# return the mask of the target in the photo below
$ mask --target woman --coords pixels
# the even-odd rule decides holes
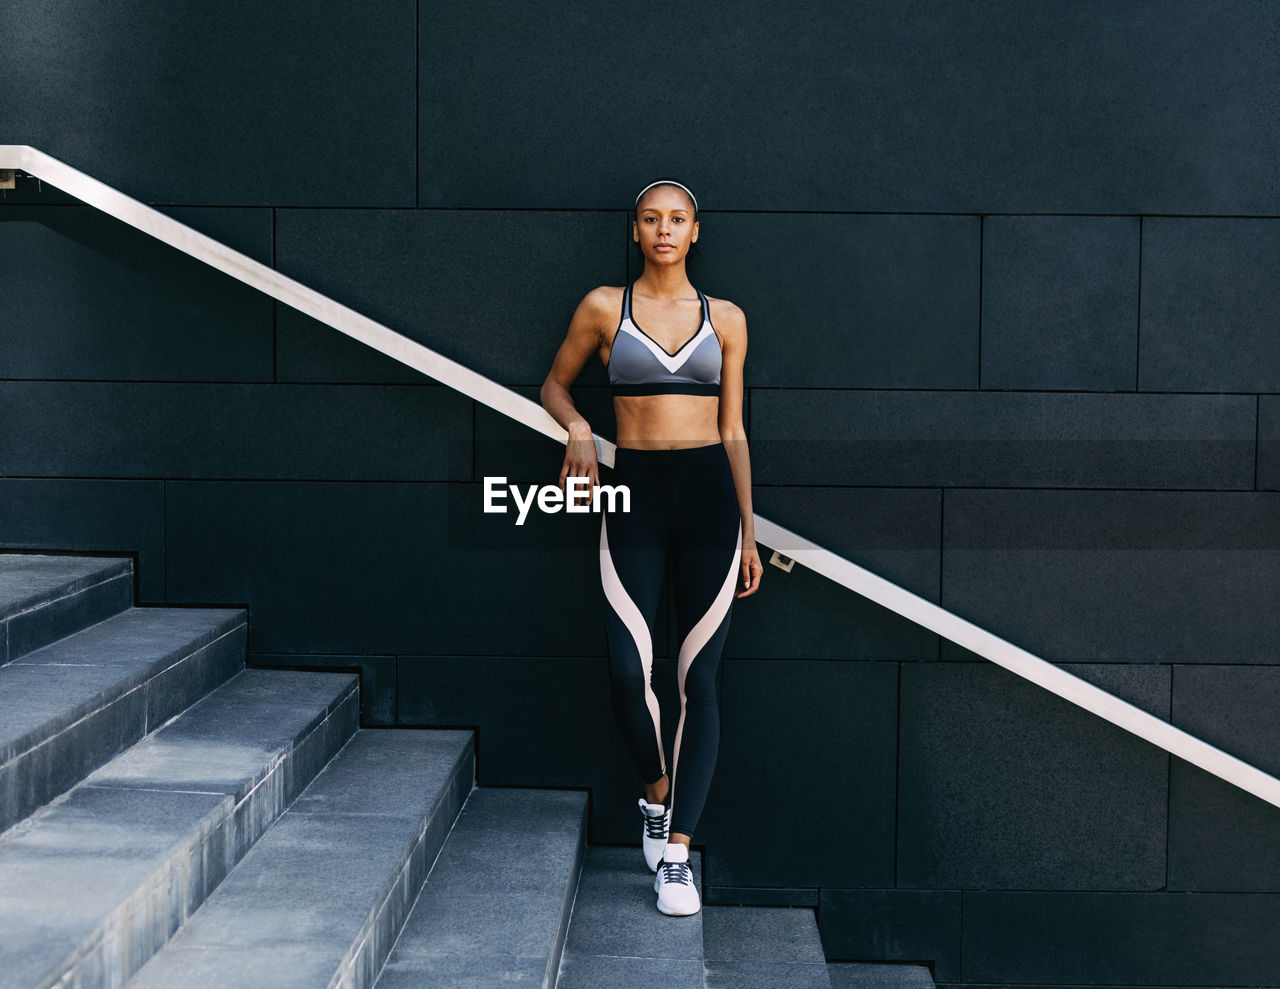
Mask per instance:
[[[592,428],[574,406],[569,389],[593,353],[606,365],[613,391],[618,433],[613,484],[630,488],[630,510],[602,514],[600,552],[613,712],[644,785],[642,846],[648,868],[656,871],[657,909],[668,915],[696,914],[701,905],[689,863],[689,845],[703,807],[716,760],[720,730],[716,678],[734,598],[755,594],[763,572],[754,538],[749,457],[741,416],[743,363],[748,342],[744,314],[733,302],[705,297],[686,277],[686,257],[698,234],[697,203],[691,191],[675,180],[658,180],[637,195],[632,232],[644,255],[643,275],[626,288],[602,286],[590,291],[578,306],[541,391],[542,405],[569,433],[559,484],[563,490],[566,477],[586,477],[591,492],[600,482]],[[657,699],[651,687],[652,632],[668,557],[674,581],[679,652],[677,674],[681,705],[668,781]]]

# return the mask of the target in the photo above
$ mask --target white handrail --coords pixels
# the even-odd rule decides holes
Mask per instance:
[[[0,169],[19,169],[314,318],[533,429],[563,443],[568,433],[537,403],[189,227],[30,146],[0,144]],[[810,569],[1141,738],[1280,808],[1280,780],[1123,700],[774,523],[754,515],[756,542],[773,548]],[[613,467],[615,444],[597,435],[594,439],[601,464]]]

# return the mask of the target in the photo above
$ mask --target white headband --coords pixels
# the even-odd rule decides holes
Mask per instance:
[[[638,206],[640,200],[647,191],[655,186],[664,185],[670,185],[678,187],[687,193],[693,204],[695,213],[698,209],[696,197],[687,187],[676,181],[669,179],[655,181],[640,191],[636,198],[634,206]]]

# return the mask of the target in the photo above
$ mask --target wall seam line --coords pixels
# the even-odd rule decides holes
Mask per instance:
[[[1136,321],[1135,332],[1135,366],[1134,389],[1135,393],[1140,391],[1141,317],[1142,287],[1142,272],[1144,229],[1143,215],[1138,215],[1138,256]]]

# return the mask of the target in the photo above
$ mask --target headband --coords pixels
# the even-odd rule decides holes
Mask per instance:
[[[680,188],[687,193],[694,207],[695,215],[698,210],[697,200],[693,193],[684,185],[674,180],[668,179],[656,181],[648,185],[637,195],[633,209],[638,206],[640,200],[647,191],[655,186],[664,185],[671,185]]]

